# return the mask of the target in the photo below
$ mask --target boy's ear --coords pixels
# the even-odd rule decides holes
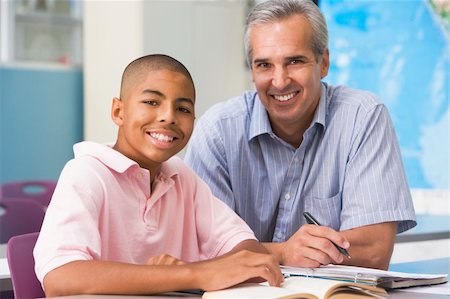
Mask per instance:
[[[112,119],[116,125],[121,126],[123,122],[123,102],[118,98],[114,97],[112,101],[111,116]]]

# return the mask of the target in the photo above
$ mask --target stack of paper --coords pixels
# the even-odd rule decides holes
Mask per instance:
[[[282,266],[281,268],[283,273],[287,276],[298,276],[320,278],[360,283],[377,286],[385,288],[401,288],[415,286],[429,285],[445,283],[447,282],[447,274],[419,274],[387,271],[369,268],[338,265],[327,265],[316,268],[303,268]]]

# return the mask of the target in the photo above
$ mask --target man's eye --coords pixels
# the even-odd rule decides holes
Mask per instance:
[[[262,63],[256,63],[256,67],[259,68],[268,68],[269,66],[269,64],[264,62],[260,62]]]

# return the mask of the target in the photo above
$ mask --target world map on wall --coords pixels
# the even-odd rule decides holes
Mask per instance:
[[[410,188],[437,189],[450,189],[450,178],[449,174],[450,162],[450,113],[449,106],[450,80],[449,76],[450,68],[450,0],[424,0],[354,1],[320,0],[320,7],[326,18],[329,30],[329,42],[331,65],[326,81],[334,85],[346,85],[375,92],[385,104],[390,112],[396,131]]]

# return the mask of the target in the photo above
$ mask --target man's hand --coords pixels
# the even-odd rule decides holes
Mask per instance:
[[[333,243],[345,249],[349,248],[350,244],[343,234],[325,226],[319,226],[307,224],[301,227],[290,239],[282,243],[266,243],[264,244],[268,250],[278,256],[280,263],[284,265],[303,267],[315,267],[332,263],[337,264],[344,262],[347,257],[340,253]]]
[[[279,243],[264,243],[264,246],[279,259],[280,264],[291,266],[304,267],[316,267],[330,263],[352,265],[387,270],[389,263],[392,254],[397,226],[397,222],[386,222],[356,228],[338,232],[328,227],[323,226],[307,225],[302,226],[290,239],[285,242]],[[338,251],[332,242],[343,248],[347,249],[352,259],[349,259]]]

